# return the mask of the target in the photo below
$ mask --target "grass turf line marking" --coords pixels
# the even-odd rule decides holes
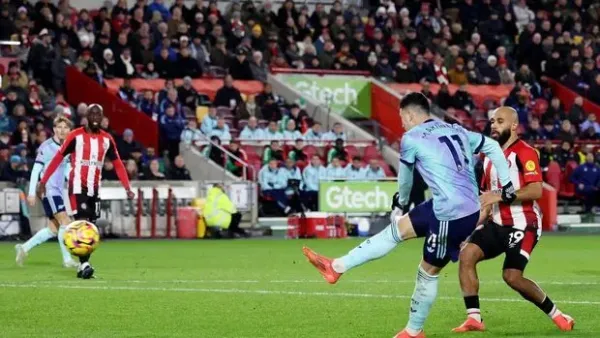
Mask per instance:
[[[98,280],[94,283],[120,283],[143,284],[155,283],[160,284],[190,284],[213,283],[225,283],[256,284],[261,283],[284,284],[325,283],[323,280],[315,279],[306,280],[298,279],[293,279],[289,280]],[[345,279],[342,283],[370,284],[368,283],[379,284],[414,284],[415,280],[349,280]],[[600,282],[545,281],[535,281],[539,284],[546,285],[581,286],[595,286],[600,285]],[[51,280],[45,281],[27,281],[30,283],[78,283],[79,281],[75,280],[63,281]],[[505,284],[505,282],[500,280],[491,280],[487,281],[480,281],[481,284]],[[452,280],[444,280],[444,283],[457,284],[460,281]],[[12,283],[12,281],[0,281],[0,283]]]
[[[229,289],[205,288],[176,288],[154,287],[116,286],[105,285],[101,286],[97,285],[86,285],[32,284],[6,284],[2,283],[0,288],[27,288],[40,289],[44,288],[51,289],[73,289],[94,290],[117,291],[147,291],[170,292],[212,293],[235,294],[251,294],[274,295],[307,296],[340,297],[366,298],[389,299],[411,299],[411,296],[404,295],[382,294],[357,293],[341,292],[316,292],[294,291],[262,290]],[[600,305],[600,301],[558,300],[554,302],[561,304],[592,305],[596,306]],[[521,299],[511,298],[483,298],[480,300],[489,302],[528,303],[527,301]],[[440,300],[461,301],[464,298],[443,296],[436,298]]]

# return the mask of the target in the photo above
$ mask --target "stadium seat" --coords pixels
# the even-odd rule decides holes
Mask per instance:
[[[244,120],[246,119],[242,120],[238,120],[237,123],[237,127],[241,130],[243,130],[248,124],[248,120]]]
[[[201,122],[208,113],[208,107],[204,106],[198,106],[196,109],[196,117],[199,123],[200,122]]]
[[[312,156],[316,154],[317,155],[321,156],[320,152],[319,152],[318,148],[312,145],[306,145],[303,149],[304,153],[306,154],[308,159],[312,158]]]
[[[546,173],[545,178],[548,184],[549,184],[559,192],[561,191],[561,184],[562,176],[561,169],[559,165],[556,161],[551,161],[548,166],[547,169]]]
[[[346,145],[345,147],[345,151],[347,152],[349,160],[353,160],[351,159],[355,156],[359,156],[360,154],[359,150],[353,145]]]
[[[540,116],[546,112],[548,108],[548,101],[542,98],[539,98],[535,100],[534,99],[532,111],[534,115]]]
[[[363,158],[364,162],[368,162],[372,159],[384,160],[381,154],[376,148],[372,148],[372,150],[368,147],[365,148],[365,152]]]
[[[576,194],[575,189],[575,185],[570,181],[570,177],[573,172],[578,165],[575,161],[569,161],[566,165],[562,177],[561,184],[561,188],[559,191],[558,196],[562,198],[567,198],[569,199],[575,197]]]

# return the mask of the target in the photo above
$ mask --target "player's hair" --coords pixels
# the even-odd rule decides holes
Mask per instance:
[[[53,124],[54,127],[61,123],[65,123],[69,129],[73,129],[73,125],[72,121],[65,116],[63,115],[59,115],[54,119]]]
[[[428,99],[422,94],[417,92],[413,92],[403,97],[400,104],[400,107],[403,111],[405,109],[409,109],[426,115],[430,114],[430,105]]]
[[[91,112],[93,108],[94,109],[97,109],[101,112],[99,113],[103,113],[103,108],[99,104],[93,103],[88,106],[88,112]]]

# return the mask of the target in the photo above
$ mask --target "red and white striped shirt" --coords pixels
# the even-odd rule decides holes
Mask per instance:
[[[50,163],[41,181],[44,185],[50,176],[57,168],[63,158],[70,154],[71,171],[69,175],[69,194],[73,195],[78,194],[85,194],[92,197],[98,195],[100,186],[102,170],[106,156],[113,160],[116,173],[126,190],[130,189],[129,181],[123,164],[120,159],[114,140],[110,134],[101,130],[96,133],[87,132],[85,128],[83,127],[71,131],[55,157]]]
[[[504,153],[509,165],[510,177],[515,189],[518,190],[530,183],[538,182],[542,182],[542,174],[538,155],[535,149],[522,140],[518,140],[504,150]],[[542,213],[536,201],[520,201],[509,204],[500,202],[492,206],[492,220],[497,224],[522,230],[524,230],[528,227],[532,227],[536,228],[541,227],[542,219]],[[491,162],[489,158],[484,157],[484,174],[482,178],[482,185],[484,190],[494,190],[501,191],[502,187],[496,169]]]

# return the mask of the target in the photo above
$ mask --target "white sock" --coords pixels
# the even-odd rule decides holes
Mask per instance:
[[[90,265],[89,262],[84,262],[86,263],[81,263],[78,268],[78,271],[82,271],[83,270],[88,266]]]
[[[369,261],[380,258],[386,255],[398,245],[402,240],[396,225],[391,224],[383,230],[377,234],[361,243],[360,245],[353,249],[346,255],[338,259],[333,259],[332,266],[335,271],[339,273],[343,273],[355,267],[363,264]]]
[[[481,314],[480,309],[467,309],[467,311],[468,317],[472,318],[478,321],[478,322],[482,322]]]
[[[552,319],[553,319],[557,317],[558,316],[562,315],[562,313],[555,305],[551,312],[547,315]]]
[[[49,228],[45,227],[39,231],[27,241],[22,245],[23,248],[25,252],[28,252],[35,247],[39,245],[56,236]]]
[[[431,308],[437,296],[438,288],[438,275],[429,275],[419,266],[415,288],[412,296],[408,323],[406,327],[407,332],[412,335],[416,335],[422,330]]]
[[[72,258],[70,253],[67,249],[65,245],[63,240],[66,228],[66,225],[62,225],[59,227],[58,236],[58,241],[62,256],[64,262],[70,261]]]

